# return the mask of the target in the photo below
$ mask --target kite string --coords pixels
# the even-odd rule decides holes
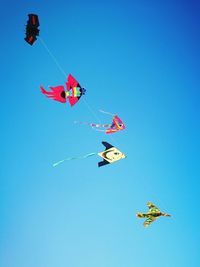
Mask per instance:
[[[88,109],[93,115],[95,119],[98,119],[96,120],[100,123],[98,124],[101,124],[101,122],[97,115],[96,114],[91,107],[83,97],[83,101],[85,105]]]
[[[64,70],[61,66],[56,58],[50,50],[47,45],[45,41],[40,37],[38,37],[38,38],[43,46],[50,56],[54,62],[57,66],[61,73],[66,77],[67,75]],[[97,118],[97,120],[101,125],[101,122],[99,118],[93,110],[91,106],[87,103],[87,102],[83,97],[83,101],[85,105],[88,109],[93,115],[96,120]],[[102,113],[106,113],[112,115],[114,114],[112,114],[101,110]],[[115,141],[113,137],[111,135],[111,139],[113,139]]]
[[[83,100],[89,111],[90,111],[100,124],[101,124],[101,121],[100,120],[91,107],[84,98]],[[115,137],[114,139],[113,136],[110,136],[110,137],[113,141],[114,142],[116,143]],[[108,113],[102,110],[99,110],[103,113]],[[112,115],[110,112],[109,115]]]
[[[66,78],[67,75],[64,70],[59,63],[56,58],[50,50],[44,40],[40,37],[37,38],[40,39],[41,43],[50,56],[61,72]],[[100,124],[100,120],[99,119],[91,107],[86,101],[84,98],[83,100],[88,109],[98,121]]]
[[[90,106],[84,98],[83,100],[89,111],[93,114],[94,118],[96,118],[99,123],[100,125],[101,123],[101,122],[99,118],[95,113],[91,107]],[[101,112],[106,114],[106,113],[110,115],[114,116],[114,115],[108,112],[102,110],[98,110]],[[110,137],[114,143],[117,143],[114,137],[112,136],[110,136]],[[101,130],[93,129],[100,132],[102,131]],[[102,132],[105,132],[104,129]]]
[[[64,76],[66,77],[67,75],[64,70],[59,63],[56,58],[52,53],[45,42],[41,37],[38,37],[39,40],[40,38],[41,43],[48,53],[59,69]]]

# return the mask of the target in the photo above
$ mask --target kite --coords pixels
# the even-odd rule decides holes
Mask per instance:
[[[159,217],[162,216],[171,217],[171,215],[166,213],[162,213],[152,202],[148,202],[147,205],[149,209],[150,210],[146,213],[138,213],[135,215],[139,218],[146,218],[146,219],[143,224],[145,228],[146,227],[147,227],[154,221]]]
[[[126,157],[125,154],[124,154],[115,147],[110,144],[107,142],[103,141],[102,143],[105,147],[105,150],[102,152],[98,153],[99,156],[103,158],[103,161],[102,161],[98,163],[98,167],[100,167],[109,164],[113,163]]]
[[[33,45],[33,43],[37,40],[36,36],[39,36],[39,30],[38,28],[40,24],[39,25],[39,20],[37,15],[35,14],[28,14],[29,18],[27,22],[26,29],[26,38],[25,36],[24,40],[31,45]]]
[[[42,86],[40,86],[41,92],[49,98],[59,102],[63,103],[67,102],[66,101],[67,98],[71,106],[75,105],[78,102],[82,95],[84,95],[86,90],[80,86],[80,85],[76,80],[71,74],[69,74],[67,79],[66,86],[66,92],[64,86],[62,86],[50,87],[50,92],[45,90]]]
[[[112,123],[108,124],[102,124],[88,123],[84,123],[75,121],[75,123],[84,124],[91,126],[94,129],[98,131],[102,131],[108,134],[114,133],[125,129],[126,128],[124,124],[120,118],[116,115],[112,114],[111,113],[100,110],[100,112],[111,115],[113,116],[112,121]],[[98,129],[100,128],[105,128],[103,129]]]
[[[105,147],[105,149],[103,152],[95,153],[90,153],[83,156],[77,157],[72,157],[64,159],[53,164],[53,167],[55,167],[64,162],[67,161],[75,159],[82,159],[87,158],[94,155],[99,155],[102,159],[103,157],[103,161],[102,161],[98,163],[98,167],[101,167],[105,165],[113,163],[126,157],[125,154],[124,154],[115,147],[110,144],[107,142],[103,141],[102,143]]]

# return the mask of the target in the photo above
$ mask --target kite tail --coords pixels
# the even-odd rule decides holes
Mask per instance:
[[[171,217],[171,215],[166,213],[163,213],[163,216],[167,217]]]
[[[99,129],[95,129],[97,128],[92,127],[93,130],[100,132],[106,132],[108,130]]]
[[[60,102],[65,103],[66,101],[64,88],[63,86],[49,87],[51,91],[47,91],[41,86],[40,85],[41,92],[47,97]]]
[[[99,124],[84,122],[74,121],[74,123],[83,124],[84,125],[88,125],[92,127],[93,128],[107,128],[111,127],[111,124]],[[102,131],[104,131],[103,129]]]
[[[84,159],[97,154],[98,153],[90,153],[83,156],[75,157],[70,157],[59,161],[53,164],[53,167],[55,167],[62,163],[66,161],[77,159]]]
[[[107,114],[113,116],[115,116],[115,114],[112,114],[112,113],[101,110],[98,110],[102,113]]]

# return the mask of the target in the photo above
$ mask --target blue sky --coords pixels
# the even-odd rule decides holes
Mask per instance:
[[[8,1],[2,2],[1,9],[2,30],[0,47],[1,57],[1,120],[0,223],[0,267],[65,267],[130,267],[134,266],[195,267],[199,265],[199,190],[200,160],[199,151],[200,147],[199,98],[200,79],[199,70],[200,22],[199,18],[200,4],[196,1],[80,1]],[[92,112],[82,100],[74,107],[47,99],[40,93],[39,86],[54,86],[64,84],[66,80],[39,40],[31,47],[24,40],[24,31],[28,13],[35,13],[39,15],[40,23],[40,35],[66,73],[71,73],[87,91],[84,97]],[[67,162],[56,168],[52,168],[52,163],[66,157],[82,155],[103,150],[102,140],[110,142],[126,154],[127,158],[114,164],[100,168],[96,167],[100,158],[96,156],[83,160]],[[92,130],[88,127],[75,125],[73,120],[108,123],[109,116],[99,113],[99,108],[118,114],[126,124],[126,130],[110,136]],[[147,210],[146,201],[152,201],[162,210],[171,214],[172,218],[161,218],[145,230],[142,225],[143,221],[135,217],[136,212]]]

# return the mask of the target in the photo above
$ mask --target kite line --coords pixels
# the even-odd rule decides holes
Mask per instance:
[[[50,50],[44,40],[40,37],[37,38],[41,41],[41,43],[54,62],[57,66],[60,71],[64,76],[66,78],[67,75],[63,68],[61,66],[56,58]],[[83,97],[83,100],[88,109],[99,122],[101,121],[99,119],[91,107],[86,101]]]
[[[65,79],[67,75],[64,70],[59,63],[56,58],[52,53],[43,39],[39,36],[38,38],[41,42],[41,43],[48,53],[54,62],[57,66],[61,72],[65,77]]]
[[[60,71],[64,76],[66,78],[67,75],[63,68],[60,64],[57,59],[51,51],[45,41],[39,36],[38,37],[38,38],[45,49],[49,55],[56,65]],[[100,125],[101,123],[101,121],[94,111],[93,109],[87,102],[83,97],[82,100],[87,108],[93,116],[99,123]],[[102,110],[98,110],[101,112],[105,114],[107,114],[113,116],[115,115],[108,112]],[[115,142],[116,142],[114,138],[112,137],[114,136],[110,136],[111,139]],[[102,130],[98,130],[96,131],[100,131]]]

